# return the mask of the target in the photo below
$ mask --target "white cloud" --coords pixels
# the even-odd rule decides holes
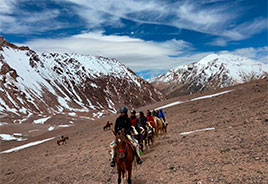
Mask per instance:
[[[50,30],[55,30],[67,27],[77,26],[77,22],[70,22],[68,16],[72,16],[77,15],[84,20],[84,24],[91,29],[103,29],[104,26],[116,27],[120,27],[124,26],[120,18],[128,19],[140,23],[144,23],[166,25],[191,30],[216,36],[216,38],[209,43],[210,45],[225,46],[231,41],[237,41],[246,39],[267,29],[267,18],[261,17],[241,23],[237,24],[240,16],[247,12],[242,7],[238,7],[239,3],[231,2],[231,1],[223,3],[223,0],[203,0],[198,3],[193,0],[171,1],[149,0],[97,0],[52,0],[60,5],[63,9],[55,7],[55,9],[47,9],[45,0],[36,1],[36,6],[44,8],[38,12],[30,12],[29,10],[19,9],[18,4],[29,0],[1,0],[0,7],[0,31],[5,33],[22,34],[27,34],[38,33]],[[64,23],[56,19],[62,14],[67,17]],[[237,9],[240,11],[233,11]]]
[[[83,33],[69,37],[54,39],[37,39],[25,43],[22,45],[29,45],[31,48],[40,52],[65,52],[85,54],[98,55],[118,59],[136,72],[148,70],[155,70],[159,71],[163,70],[167,70],[178,66],[184,64],[198,61],[209,54],[215,53],[213,52],[198,52],[193,48],[191,44],[182,40],[176,40],[174,39],[163,42],[144,41],[143,39],[133,38],[126,36],[105,35],[100,31],[97,32],[93,32]],[[223,51],[218,53],[228,53],[240,55],[264,62],[267,62],[268,47],[253,48],[243,48],[230,51]]]
[[[265,47],[253,48],[253,47],[237,49],[232,51],[222,51],[219,53],[228,53],[243,56],[259,61],[263,62],[268,64],[268,48],[266,45]]]
[[[1,0],[0,7],[0,14],[8,13],[12,13],[13,11],[13,9],[17,1],[18,0]]]
[[[181,1],[173,2],[153,0],[143,0],[139,1],[131,0],[126,1],[124,0],[101,0],[97,1],[93,0],[64,0],[73,3],[78,6],[74,6],[74,11],[80,16],[86,20],[89,28],[96,27],[100,27],[104,24],[119,26],[121,25],[120,18],[123,18],[135,21],[141,23],[160,24],[193,30],[200,32],[212,34],[219,34],[219,32],[226,24],[230,20],[237,16],[235,12],[230,12],[227,5],[205,7],[195,1]]]
[[[232,40],[242,40],[248,38],[253,35],[258,33],[266,29],[267,29],[268,19],[266,18],[258,18],[252,21],[246,22],[237,26],[234,28],[230,30],[225,31],[223,34],[223,36],[224,36],[231,39]]]
[[[253,35],[257,34],[267,29],[268,29],[268,19],[266,18],[258,18],[252,21],[245,22],[233,28],[228,30],[224,30],[221,36],[221,37],[215,39],[211,42],[209,43],[210,45],[221,46],[226,46],[228,42],[233,41],[245,40],[245,39],[249,38]]]
[[[61,22],[55,19],[60,15],[61,12],[59,10],[55,9],[44,9],[41,11],[28,11],[17,8],[19,3],[23,3],[28,0],[1,0],[0,7],[0,32],[2,32],[6,34],[10,33],[13,34],[27,34],[38,33],[50,30],[54,30],[62,28],[67,26],[66,24]]]
[[[221,3],[214,3],[219,2],[223,0],[204,0],[199,3],[192,0],[177,1],[173,2],[154,0],[142,0],[138,1],[132,0],[124,1],[126,0],[97,0],[99,1],[91,0],[65,0],[66,2],[70,2],[76,5],[73,10],[86,21],[89,28],[102,28],[102,26],[123,26],[120,21],[122,17],[139,23],[144,23],[166,25],[186,29],[217,36],[217,38],[208,44],[212,45],[221,46],[226,46],[228,42],[242,40],[246,39],[257,33],[261,32],[267,28],[267,19],[261,17],[238,24],[236,24],[237,20],[244,12],[243,7],[239,7],[239,11],[232,11],[238,8],[235,2]],[[58,2],[60,0],[54,0]]]
[[[178,65],[177,59],[169,56],[173,55],[177,55],[187,51],[192,50],[191,44],[182,40],[175,40],[175,39],[162,42],[145,41],[140,39],[128,37],[129,36],[118,36],[110,35],[112,36],[103,35],[102,32],[91,32],[89,33],[83,33],[69,37],[56,39],[38,39],[27,42],[22,45],[29,45],[33,49],[41,52],[45,51],[50,52],[73,52],[82,54],[101,55],[107,57],[116,58],[131,68],[135,71],[158,69],[161,70],[169,69]]]

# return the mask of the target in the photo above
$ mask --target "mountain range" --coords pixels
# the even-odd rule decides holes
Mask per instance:
[[[84,55],[71,53],[38,53],[25,46],[20,47],[14,44],[8,42],[2,37],[0,37],[0,116],[27,116],[33,114],[54,114],[68,112],[78,112],[85,113],[91,117],[100,117],[105,114],[116,113],[119,107],[123,105],[130,107],[138,107],[166,99],[163,95],[146,81],[139,77],[131,70],[117,60],[99,56]]]

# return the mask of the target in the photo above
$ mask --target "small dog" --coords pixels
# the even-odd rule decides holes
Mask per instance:
[[[60,145],[61,143],[64,144],[66,143],[67,145],[67,141],[65,140],[69,140],[69,138],[64,136],[62,136],[57,140],[57,144]]]

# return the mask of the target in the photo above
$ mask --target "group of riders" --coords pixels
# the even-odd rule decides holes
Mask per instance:
[[[125,136],[129,142],[131,144],[132,144],[134,155],[135,153],[136,157],[137,164],[142,164],[141,156],[140,147],[143,141],[141,137],[145,138],[150,132],[155,133],[157,125],[155,121],[155,117],[156,118],[160,119],[163,123],[167,123],[165,119],[165,115],[163,111],[159,110],[151,112],[150,110],[147,110],[146,117],[142,111],[141,111],[138,116],[137,118],[136,112],[133,108],[130,113],[131,113],[130,118],[128,115],[128,110],[126,106],[120,108],[120,115],[116,120],[114,128],[114,132],[119,135],[123,130]],[[115,141],[114,141],[110,144],[111,150],[112,160],[110,164],[111,167],[115,167],[116,150],[116,146],[117,146]]]

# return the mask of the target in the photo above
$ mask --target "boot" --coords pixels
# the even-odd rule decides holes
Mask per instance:
[[[142,160],[141,159],[138,155],[137,158],[137,163],[138,165],[142,164]]]
[[[115,162],[116,154],[113,148],[112,151],[112,160],[110,164],[111,167],[115,167]]]
[[[139,152],[140,153],[139,151],[139,147],[137,145],[136,149],[136,153],[137,159],[136,160],[138,165],[142,164],[142,163],[140,156]]]
[[[112,158],[112,160],[110,164],[111,167],[115,167],[115,158]]]

